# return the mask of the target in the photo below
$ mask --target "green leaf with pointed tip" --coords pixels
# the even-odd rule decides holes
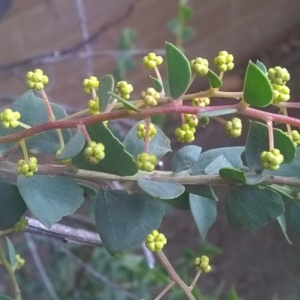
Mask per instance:
[[[187,90],[190,84],[191,80],[191,69],[189,60],[186,57],[177,47],[170,43],[166,43],[166,53],[167,67],[169,83],[170,92],[173,99],[177,99],[183,95]]]
[[[267,106],[272,102],[273,98],[273,89],[271,84],[267,76],[261,69],[261,68],[250,61],[247,68],[245,78],[243,92],[243,98],[245,102],[251,105],[258,107],[263,107]]]
[[[186,185],[185,187],[185,191],[189,193],[193,194],[206,198],[216,201],[218,201],[218,198],[215,193],[212,187],[208,185]]]
[[[154,88],[157,92],[161,93],[162,91],[163,86],[162,85],[160,81],[155,77],[151,76],[149,76],[152,82]]]
[[[22,95],[13,102],[9,107],[14,111],[18,111],[21,115],[20,121],[30,126],[33,126],[44,123],[48,121],[48,117],[46,112],[45,105],[43,100],[35,96],[32,90],[29,90]],[[60,145],[57,133],[54,129],[46,132],[39,134],[31,138],[26,140],[26,143],[28,151],[35,154],[42,153],[53,153],[57,151],[60,147]],[[55,104],[51,103],[51,107],[56,118],[58,120],[66,117],[66,111],[62,108]],[[4,136],[24,130],[25,129],[21,127],[5,129],[0,123],[0,136]],[[4,153],[8,149],[14,144],[12,143],[6,143],[4,144],[0,144],[0,154]],[[71,136],[70,130],[62,129],[63,136],[66,143],[68,142]]]
[[[186,42],[190,40],[196,36],[197,32],[196,30],[189,26],[184,26],[182,30],[182,38],[183,42]]]
[[[174,18],[167,22],[167,27],[173,35],[177,36],[181,35],[181,26],[180,21],[177,17],[175,18]]]
[[[114,79],[112,75],[106,75],[100,79],[100,86],[98,92],[99,101],[100,109],[101,112],[105,111],[105,110],[112,100],[112,96],[109,93],[113,92],[114,88]]]
[[[205,173],[205,168],[217,158],[221,155],[223,155],[228,162],[235,168],[239,169],[243,167],[243,163],[241,159],[241,156],[244,151],[245,147],[227,147],[225,148],[211,149],[201,154],[198,160],[194,165],[191,170],[190,174],[195,175],[200,175]]]
[[[267,74],[267,68],[266,67],[261,61],[257,60],[256,63],[256,64],[261,70],[262,72],[263,70],[263,73]]]
[[[161,129],[154,125],[157,131],[156,135],[150,140],[149,145],[149,153],[156,155],[157,159],[158,160],[159,160],[167,153],[171,151],[170,142],[169,138],[167,137]],[[144,152],[144,140],[137,137],[137,132],[136,127],[141,123],[145,124],[145,122],[144,121],[140,121],[133,126],[125,137],[124,142],[125,149],[136,159],[137,155]]]
[[[210,69],[209,69],[207,74],[206,75],[207,78],[212,89],[213,88],[220,88],[223,84],[222,80],[219,77],[219,76]]]
[[[96,201],[94,210],[96,226],[105,248],[108,252],[112,255],[119,251],[142,242],[145,241],[146,237],[152,230],[157,229],[161,222],[164,214],[161,201],[148,195],[134,192],[128,192],[121,190],[100,190]]]
[[[4,182],[0,182],[0,230],[3,231],[12,228],[20,219],[23,216],[27,209],[26,205],[18,190],[16,186]]]
[[[190,5],[184,4],[180,4],[179,9],[179,13],[180,19],[184,22],[189,21],[192,17],[194,14],[194,12]]]
[[[219,156],[214,160],[205,168],[204,173],[207,174],[211,175],[215,175],[219,174],[219,170],[222,168],[231,168],[233,167],[229,161],[227,160],[223,154],[222,154]]]
[[[14,300],[12,298],[2,295],[0,295],[0,300]]]
[[[294,233],[299,237],[300,237],[300,201],[296,200],[291,202],[287,205],[286,218]]]
[[[111,95],[122,103],[127,110],[135,111],[136,112],[140,112],[140,110],[133,104],[129,101],[122,98],[122,97],[115,93],[111,92],[108,93]]]
[[[285,214],[284,213],[282,214],[281,215],[277,217],[277,220],[281,229],[282,229],[282,231],[288,243],[292,245],[292,244],[287,234],[287,227]]]
[[[205,111],[198,113],[198,117],[213,117],[226,115],[231,114],[233,114],[237,112],[237,109],[233,109],[229,108],[231,109],[222,109],[210,111]]]
[[[266,125],[252,120],[249,130],[246,143],[245,155],[247,163],[249,168],[253,170],[261,170],[262,168],[260,156],[263,151],[268,151],[269,147],[268,129]],[[293,143],[289,136],[279,129],[273,129],[274,141],[274,148],[279,149],[281,153],[284,157],[284,163],[290,163],[294,158],[296,154],[296,148]]]
[[[178,173],[185,170],[190,169],[196,162],[198,160],[202,150],[202,148],[194,145],[188,145],[178,150],[177,152],[172,159],[171,168],[174,173]]]
[[[22,175],[17,177],[17,185],[18,189],[29,209],[45,227],[49,228],[63,217],[72,214],[80,207],[84,200],[82,188],[71,177],[63,176],[33,175],[35,176],[28,178]]]
[[[90,125],[85,126],[92,140],[98,143],[101,142],[105,147],[105,158],[97,164],[92,164],[85,160],[83,155],[84,149],[75,157],[72,160],[72,164],[79,168],[87,170],[110,173],[111,174],[116,174],[122,176],[128,175],[133,175],[138,171],[132,157],[125,149],[124,145],[116,138],[108,127],[103,123],[98,123]]]
[[[243,225],[235,215],[229,205],[229,203],[228,199],[225,199],[225,211],[227,219],[228,222],[231,228],[236,229],[237,229],[243,226]]]
[[[166,204],[170,205],[178,209],[183,210],[190,210],[189,197],[189,193],[185,192],[176,198],[167,200],[164,199],[163,203]]]
[[[73,135],[69,141],[65,146],[59,155],[56,155],[56,159],[61,160],[63,160],[75,157],[83,148],[86,142],[86,140],[83,134],[82,134],[78,129],[74,135]]]
[[[190,194],[190,205],[191,211],[197,226],[198,230],[203,241],[206,239],[206,236],[209,229],[212,226],[216,219],[217,215],[217,208],[216,201],[207,198],[192,194]]]
[[[222,168],[219,170],[219,174],[223,179],[228,180],[235,180],[239,181],[246,182],[246,180],[244,172],[240,170],[233,168]]]
[[[8,237],[6,235],[5,239],[6,238],[7,247],[9,256],[9,261],[11,266],[14,267],[16,263],[16,253],[14,245],[12,243]]]
[[[178,183],[168,182],[163,182],[153,181],[143,178],[139,178],[137,182],[139,187],[146,193],[153,197],[161,199],[172,199],[176,198],[181,195],[184,191],[185,190],[184,186]]]
[[[241,223],[248,229],[253,232],[265,225],[279,216],[284,212],[284,205],[280,195],[276,192],[270,189],[254,186],[238,186],[231,189],[227,196],[228,202],[231,209],[234,214]]]

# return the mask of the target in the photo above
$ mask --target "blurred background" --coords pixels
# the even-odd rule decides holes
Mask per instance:
[[[89,97],[82,91],[82,79],[93,74],[99,78],[107,74],[113,74],[117,80],[126,80],[134,85],[133,99],[138,99],[140,91],[150,86],[149,73],[142,66],[142,57],[152,51],[163,56],[165,40],[171,42],[182,48],[190,59],[200,56],[211,60],[220,50],[226,50],[235,56],[235,69],[225,75],[223,89],[229,91],[242,91],[245,68],[249,59],[260,59],[268,68],[279,65],[288,69],[292,78],[289,83],[292,101],[300,99],[300,0],[253,0],[249,1],[229,0],[192,0],[188,1],[170,0],[101,0],[0,0],[0,101],[1,109],[9,104],[26,91],[25,73],[39,67],[51,78],[46,90],[49,100],[63,106],[69,114],[85,108]],[[288,232],[293,245],[287,243],[277,223],[273,222],[253,235],[244,229],[233,231],[227,223],[222,200],[220,201],[217,221],[210,230],[205,244],[201,241],[190,212],[169,209],[161,227],[169,241],[166,252],[185,280],[192,280],[192,258],[200,253],[206,253],[212,258],[213,272],[208,275],[202,275],[198,285],[198,299],[213,300],[227,299],[266,300],[300,300],[300,243],[292,232]],[[18,276],[25,300],[33,299],[118,299],[135,299],[121,292],[119,288],[129,290],[140,298],[151,299],[169,280],[158,264],[154,270],[150,270],[142,250],[138,246],[111,259],[101,247],[92,248],[87,246],[73,247],[59,243],[54,243],[52,239],[28,235],[15,238],[16,248],[26,259],[26,266],[20,271]],[[245,136],[232,141],[224,135],[221,125],[212,122],[207,128],[200,129],[195,144],[202,146],[205,150],[222,146],[244,145]],[[92,200],[88,200],[84,207],[72,217],[63,221],[72,226],[95,230],[91,220]],[[169,119],[161,118],[155,121],[171,135],[179,121],[175,115]],[[111,123],[122,139],[133,123],[125,120]],[[5,274],[0,270],[0,293],[11,293]],[[192,13],[186,21],[180,20],[180,5],[189,6]],[[196,92],[206,88],[207,82],[197,79],[189,92]],[[165,299],[183,299],[181,292],[175,288]],[[168,154],[163,162],[164,168],[168,168],[172,155]],[[174,150],[182,147],[173,138],[172,145]],[[240,297],[234,295],[233,286]],[[85,266],[90,266],[92,270],[88,271]]]

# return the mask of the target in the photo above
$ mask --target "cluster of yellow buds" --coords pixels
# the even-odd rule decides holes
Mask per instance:
[[[261,162],[264,169],[268,169],[269,170],[274,171],[278,170],[281,164],[283,163],[284,159],[283,155],[279,152],[281,151],[277,149],[273,149],[269,151],[263,151],[260,156]]]
[[[201,257],[197,257],[194,262],[196,267],[197,271],[201,271],[201,270],[205,272],[205,273],[209,273],[211,270],[211,266],[209,264],[209,258],[207,256],[203,255]]]
[[[151,172],[154,170],[157,163],[157,158],[154,154],[142,153],[138,155],[136,159],[136,165],[139,170],[148,171],[146,172]]]
[[[100,114],[99,100],[98,96],[96,99],[92,99],[88,101],[89,114],[91,115],[95,115]]]
[[[1,113],[0,114],[0,119],[2,122],[2,126],[5,128],[15,128],[19,125],[18,118],[19,120],[21,116],[19,112],[17,111],[13,112],[10,108],[6,109]]]
[[[146,135],[146,128],[145,124],[140,123],[136,128],[137,132],[137,137],[140,139],[144,139],[145,141]],[[157,131],[153,124],[151,122],[149,130],[149,140],[150,140],[156,135]]]
[[[15,257],[16,261],[16,265],[14,267],[15,270],[17,270],[21,268],[25,265],[25,259],[23,259],[18,253]]]
[[[159,99],[160,95],[154,88],[150,87],[151,88],[147,88],[147,90],[141,92],[141,97],[146,105],[149,107],[152,107],[157,105],[157,100]]]
[[[28,226],[28,221],[25,217],[21,217],[21,219],[14,225],[13,230],[15,232],[23,232],[25,231],[27,226]]]
[[[288,133],[287,133],[288,135],[292,140],[295,146],[299,146],[300,144],[300,135],[298,131],[296,130],[292,130],[290,134]]]
[[[233,137],[235,138],[240,136],[242,132],[242,123],[241,119],[235,117],[230,120],[231,121],[226,121],[224,125],[225,132],[229,137]]]
[[[82,83],[84,88],[84,92],[88,94],[90,94],[92,93],[92,89],[98,89],[99,87],[99,83],[100,85],[98,78],[94,76],[90,76],[90,78],[88,78],[84,79]]]
[[[121,97],[127,100],[130,98],[130,95],[133,91],[133,86],[125,81],[119,81],[117,84],[116,93],[119,93]]]
[[[160,56],[158,56],[154,53],[149,53],[148,55],[143,57],[143,63],[146,69],[151,70],[162,64],[163,60],[164,59]]]
[[[210,98],[206,97],[201,97],[203,98],[192,98],[192,103],[191,101],[192,106],[204,107],[210,105]]]
[[[157,252],[162,251],[163,247],[167,244],[167,240],[164,234],[160,233],[156,230],[152,230],[147,236],[145,244],[148,249],[153,252]]]
[[[105,155],[105,148],[103,144],[101,143],[97,143],[93,141],[90,141],[87,146],[84,150],[84,152],[83,154],[85,159],[89,161],[90,163],[95,164],[99,163],[99,161],[104,159]]]
[[[27,78],[27,86],[31,89],[41,90],[45,88],[43,87],[49,83],[49,78],[45,75],[44,75],[42,70],[40,69],[35,69],[33,72],[31,71],[28,72],[26,76]]]
[[[195,59],[190,61],[191,68],[197,75],[202,76],[206,75],[208,73],[209,67],[208,69],[209,64],[208,60],[203,58],[198,57]]]
[[[37,162],[38,162],[36,157],[31,157],[30,156],[28,164],[26,161],[22,159],[18,160],[17,165],[17,172],[19,175],[23,175],[27,177],[32,177],[34,173],[35,173],[38,171],[38,167]]]
[[[220,51],[218,54],[218,56],[214,58],[214,63],[218,68],[221,72],[223,72],[231,70],[234,68],[234,62],[233,64],[234,59],[233,55],[228,53],[227,51]]]

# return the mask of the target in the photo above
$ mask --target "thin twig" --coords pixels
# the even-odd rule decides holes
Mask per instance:
[[[42,280],[52,300],[60,300],[52,284],[52,283],[47,274],[44,266],[37,251],[36,246],[33,240],[30,235],[31,234],[25,233],[27,245],[30,251],[33,258],[33,260],[40,274]]]

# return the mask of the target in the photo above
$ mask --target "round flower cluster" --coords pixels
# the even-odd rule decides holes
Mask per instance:
[[[103,144],[101,143],[97,143],[93,141],[90,141],[87,146],[84,150],[84,152],[83,154],[85,159],[89,161],[90,163],[95,164],[99,163],[99,161],[104,159],[105,155],[105,148]]]
[[[164,59],[160,56],[156,56],[156,54],[154,53],[149,53],[148,55],[143,57],[143,63],[146,68],[146,69],[151,70],[162,64],[163,60]]]
[[[195,127],[197,126],[199,121],[197,115],[188,114],[184,114],[184,119],[186,124],[187,124],[191,127]]]
[[[224,125],[225,133],[230,137],[238,137],[241,135],[242,129],[242,124],[241,119],[234,117],[236,118],[232,118],[231,121],[226,121]]]
[[[0,114],[0,119],[2,122],[2,126],[5,128],[15,128],[19,125],[18,118],[19,120],[21,116],[19,112],[17,111],[14,112],[10,109],[6,109],[1,113]]]
[[[119,93],[121,97],[127,100],[130,98],[130,93],[134,92],[133,91],[133,86],[125,81],[119,81],[117,84],[116,93]]]
[[[25,265],[25,259],[23,259],[18,253],[15,257],[16,263],[15,270],[19,269]]]
[[[82,83],[84,88],[84,92],[88,94],[90,94],[92,93],[92,89],[98,89],[99,87],[99,80],[94,76],[90,76],[90,78],[88,78],[84,79]]]
[[[89,100],[87,105],[88,105],[89,110],[89,114],[91,115],[95,115],[100,114],[99,102],[99,98],[97,97],[98,98]]]
[[[205,272],[205,273],[209,273],[211,270],[211,266],[209,264],[209,258],[207,256],[203,255],[204,256],[198,257],[196,258],[194,262],[196,267],[197,271],[201,271],[201,270]]]
[[[282,68],[279,66],[275,66],[277,67],[271,68],[268,71],[268,77],[272,84],[273,83],[283,86],[284,85],[290,80],[290,75],[287,69],[286,68]]]
[[[136,165],[139,170],[148,171],[146,172],[151,172],[154,170],[157,163],[157,159],[155,155],[154,154],[142,153],[138,155],[136,159]]]
[[[65,159],[61,160],[57,159],[61,164],[71,164],[72,160],[70,157],[69,159]],[[58,149],[56,152],[56,156],[60,154],[62,151],[62,149]]]
[[[272,84],[273,88],[273,103],[275,104],[279,104],[279,103],[288,101],[290,98],[290,89],[285,85],[279,85],[274,83]]]
[[[185,123],[180,127],[175,129],[175,130],[174,134],[176,135],[179,142],[184,143],[186,142],[189,143],[193,142],[195,139],[194,132],[195,134],[196,130],[195,127],[190,126],[189,124]]]
[[[210,98],[206,97],[201,97],[203,98],[192,98],[192,103],[191,101],[192,106],[196,106],[203,107],[210,105]]]
[[[261,162],[264,169],[267,169],[273,171],[278,170],[284,159],[283,155],[279,152],[281,151],[277,149],[273,149],[269,151],[263,151],[260,156]]]
[[[27,78],[27,86],[31,89],[41,90],[45,88],[43,87],[48,84],[49,80],[49,78],[45,75],[44,75],[42,70],[40,69],[35,69],[34,72],[30,71],[28,72],[26,76]]]
[[[27,177],[32,177],[34,173],[35,173],[38,171],[37,158],[33,157],[30,157],[29,159],[29,163],[22,159],[18,160],[17,165],[17,172],[19,175],[23,175]]]
[[[15,232],[23,232],[25,231],[27,226],[28,226],[28,221],[25,217],[21,217],[21,219],[14,225],[13,230]]]
[[[298,146],[300,143],[300,135],[298,131],[296,130],[292,130],[292,131],[289,135],[293,142],[295,146]]]
[[[198,57],[195,59],[190,61],[191,68],[197,75],[202,76],[206,75],[208,73],[209,67],[208,69],[209,64],[208,60],[203,58]]]
[[[147,90],[141,92],[141,97],[146,105],[150,107],[156,106],[157,104],[157,100],[159,99],[160,95],[154,88],[150,87],[151,88],[147,88]]]
[[[153,252],[157,252],[162,251],[163,247],[167,244],[167,240],[164,234],[160,233],[156,230],[152,230],[147,236],[145,244],[148,249]]]
[[[233,69],[234,67],[234,62],[233,64],[234,59],[233,55],[228,53],[227,51],[220,51],[218,54],[218,56],[214,58],[214,63],[218,68],[221,72],[229,71]]]
[[[144,139],[145,141],[146,135],[146,128],[145,124],[140,123],[136,128],[137,132],[137,137],[140,139]],[[149,140],[155,136],[157,132],[157,131],[153,124],[151,122],[149,130]]]

